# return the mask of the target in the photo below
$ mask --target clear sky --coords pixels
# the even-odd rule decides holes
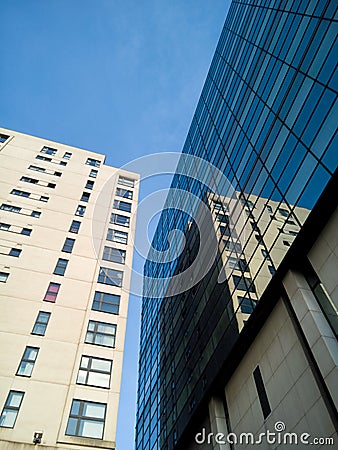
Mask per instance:
[[[0,126],[106,154],[106,164],[121,166],[138,157],[152,153],[166,151],[177,152],[181,151],[229,6],[230,0],[10,0],[0,0],[1,22],[0,32],[1,52],[0,91]],[[130,303],[117,440],[117,450],[133,450],[140,305],[139,298],[132,298]],[[141,198],[153,187],[149,185],[141,193]],[[163,177],[163,184],[168,184],[168,177]]]

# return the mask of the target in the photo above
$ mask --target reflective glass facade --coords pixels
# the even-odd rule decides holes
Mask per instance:
[[[337,27],[335,20],[336,3],[332,1],[234,1],[231,6],[184,146],[182,156],[157,228],[145,268],[145,279],[142,315],[136,441],[136,450],[146,450],[179,448],[180,440],[193,421],[196,413],[215,382],[219,370],[282,259],[337,166],[338,158],[336,131],[337,103],[337,74],[335,68],[338,53],[334,43]],[[207,273],[181,293],[174,276],[184,273],[196,260],[203,244],[195,222],[198,217],[208,237],[216,241],[216,249],[209,266],[208,254],[203,261],[208,268]],[[200,158],[225,175],[223,180],[212,170],[200,174],[199,160],[190,159],[189,155]],[[179,240],[170,239],[171,230],[180,230],[185,236],[184,251]],[[177,257],[169,261],[163,256],[170,243],[172,251],[177,241]],[[160,294],[154,279],[161,279],[162,289]],[[210,213],[204,220],[205,206]]]

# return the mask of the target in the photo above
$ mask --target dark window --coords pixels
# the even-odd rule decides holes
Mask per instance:
[[[85,187],[87,189],[93,189],[94,183],[94,181],[88,180],[87,181]]]
[[[78,205],[77,209],[75,213],[75,215],[82,217],[83,217],[85,213],[86,207],[81,205]]]
[[[289,211],[283,208],[278,208],[278,210],[279,214],[283,216],[284,217],[288,217],[289,215]]]
[[[270,214],[273,213],[272,207],[270,205],[266,205],[266,207],[268,211]]]
[[[128,233],[117,230],[112,229],[108,229],[106,239],[110,241],[116,242],[124,244],[127,244],[128,237]]]
[[[57,262],[56,266],[53,273],[56,275],[64,276],[65,272],[66,269],[68,264],[68,260],[60,258],[59,258]]]
[[[77,234],[78,233],[80,228],[81,222],[73,220],[69,230],[69,232]]]
[[[49,312],[40,311],[35,322],[33,329],[31,333],[32,334],[43,336],[45,335],[46,330],[51,313]]]
[[[233,279],[235,286],[235,288],[241,290],[251,292],[256,292],[255,287],[251,279],[246,277],[233,275]]]
[[[51,282],[49,285],[49,286],[44,297],[44,301],[55,303],[60,287],[60,284]]]
[[[129,190],[121,188],[117,188],[116,191],[116,195],[120,197],[126,198],[132,200],[133,196],[133,192]]]
[[[258,395],[263,414],[264,419],[266,419],[270,413],[271,411],[270,405],[268,399],[263,380],[260,370],[259,366],[257,366],[253,373],[253,375]]]
[[[114,200],[114,208],[117,209],[127,212],[131,212],[131,203],[126,202],[118,200]]]
[[[33,184],[37,184],[39,180],[29,177],[23,176],[19,179],[22,181]]]
[[[63,156],[63,158],[69,160],[71,158],[72,154],[73,153],[67,152],[65,152]]]
[[[89,176],[93,178],[96,178],[98,173],[98,171],[94,169],[91,169]]]
[[[105,245],[103,252],[103,254],[102,259],[105,260],[117,263],[123,264],[125,263],[126,251],[106,246]]]
[[[94,297],[93,303],[92,306],[92,310],[101,311],[106,313],[115,314],[119,314],[120,296],[108,293],[100,292],[96,291]]]
[[[4,272],[0,272],[0,282],[5,282],[3,283],[7,282],[8,276],[9,278],[9,273]]]
[[[229,224],[229,218],[228,216],[221,213],[216,213],[216,217],[218,221],[222,223],[226,223]]]
[[[33,370],[34,366],[39,350],[39,348],[27,346],[21,360],[20,364],[16,373],[16,375],[21,376],[30,377]]]
[[[83,192],[80,200],[86,202],[88,202],[90,197],[90,193],[84,192]]]
[[[0,419],[0,427],[10,428],[14,427],[19,410],[24,396],[24,392],[12,390],[10,391],[1,414]]]
[[[90,320],[89,322],[85,340],[86,343],[103,346],[110,347],[115,347],[115,343],[116,331],[117,326],[114,324],[99,322]]]
[[[128,227],[129,227],[130,223],[130,219],[129,217],[114,213],[111,215],[110,223],[113,223],[121,226]]]
[[[239,270],[244,271],[242,272],[248,271],[248,267],[247,263],[244,259],[240,259],[235,257],[229,257],[228,260],[228,264],[230,268]]]
[[[41,160],[47,162],[51,162],[52,160],[51,158],[45,157],[41,155],[37,155],[36,158],[36,159]]]
[[[21,234],[26,235],[30,236],[29,235],[31,234],[32,230],[27,228],[23,228],[21,231]]]
[[[0,230],[8,231],[9,230],[11,225],[9,224],[4,223],[0,223]]]
[[[240,306],[241,312],[248,314],[251,314],[253,311],[256,305],[256,301],[249,298],[243,297],[238,297],[238,299]]]
[[[103,359],[90,356],[82,356],[76,383],[81,384],[97,387],[108,388],[110,387],[110,381],[112,365],[112,360]]]
[[[73,399],[72,405],[66,429],[66,435],[77,436],[88,438],[102,439],[103,438],[106,410],[106,404]]]
[[[123,272],[117,270],[106,268],[101,267],[99,272],[98,281],[100,283],[117,286],[120,287],[122,286]]]
[[[0,133],[0,143],[4,143],[9,137],[9,136]]]
[[[101,162],[98,160],[90,158],[88,158],[86,162],[86,164],[92,166],[96,167],[100,167]]]
[[[40,201],[47,202],[48,202],[49,198],[50,197],[45,196],[41,196],[40,199]]]
[[[54,183],[48,183],[47,186],[49,188],[53,188],[53,190],[56,186],[56,184]]]
[[[60,176],[62,176],[62,172],[56,171],[54,172],[54,176],[62,177]]]
[[[261,252],[264,258],[270,260],[270,256],[268,252],[264,249],[262,249]]]
[[[30,193],[28,192],[16,189],[13,189],[10,193],[14,195],[25,197],[27,198],[30,197]]]
[[[62,251],[68,253],[72,253],[73,248],[75,241],[75,239],[68,238],[67,237],[63,246]]]
[[[5,204],[2,204],[0,208],[2,210],[9,211],[15,213],[20,213],[21,209],[20,207],[17,207]]]
[[[288,241],[286,240],[285,240],[283,240],[283,244],[288,247],[292,244]]]
[[[19,257],[22,251],[21,249],[12,248],[9,253],[9,256],[18,257]]]
[[[46,169],[44,168],[38,167],[40,166],[30,165],[28,168],[28,169],[40,172],[46,172]]]
[[[271,275],[274,275],[275,273],[275,268],[273,266],[269,265],[268,264],[268,269]]]
[[[32,211],[31,214],[32,217],[36,217],[36,218],[40,217],[41,213],[41,212],[36,211]]]
[[[132,188],[134,187],[134,180],[127,178],[128,177],[119,176],[118,183],[118,184],[126,186]]]
[[[51,155],[55,155],[57,151],[58,150],[45,146],[44,146],[40,152],[46,154]]]

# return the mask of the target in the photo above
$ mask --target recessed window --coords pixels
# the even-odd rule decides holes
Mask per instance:
[[[126,186],[132,188],[134,187],[134,180],[123,176],[119,176],[118,183],[118,184]]]
[[[86,162],[86,164],[92,166],[96,167],[100,167],[101,162],[98,160],[90,158],[88,158]]]
[[[62,251],[68,253],[72,253],[73,247],[74,247],[75,239],[68,238],[67,237],[63,246]]]
[[[131,212],[131,203],[118,200],[114,200],[114,208],[117,209],[127,212]]]
[[[130,219],[129,217],[114,213],[112,215],[111,213],[110,223],[126,227],[129,227],[130,223]]]
[[[90,193],[84,192],[83,192],[80,200],[86,202],[88,202],[90,197]]]
[[[269,251],[267,251],[264,249],[262,249],[261,252],[264,258],[270,260],[270,256],[268,252]]]
[[[9,256],[15,257],[19,257],[22,251],[21,249],[12,248],[9,253]]]
[[[271,206],[267,204],[266,206],[267,210],[270,214],[274,212],[273,211]]]
[[[15,424],[20,407],[24,396],[24,392],[12,390],[10,391],[1,414],[0,419],[0,427],[13,428]]]
[[[274,267],[272,265],[268,265],[268,269],[271,275],[274,275],[276,271]]]
[[[229,224],[229,216],[226,215],[221,213],[216,213],[216,217],[218,221],[222,223],[226,223]]]
[[[81,222],[73,220],[69,230],[69,232],[77,234],[78,233],[80,228]]]
[[[112,360],[103,359],[89,356],[82,356],[76,383],[81,384],[97,387],[108,388],[110,387],[110,381],[112,365]]]
[[[0,272],[0,282],[6,283],[9,276],[9,273],[4,272]]]
[[[133,192],[129,190],[121,188],[117,188],[116,191],[116,195],[120,197],[126,198],[132,200],[133,196]]]
[[[101,322],[93,321],[90,320],[89,322],[85,340],[85,343],[109,347],[115,347],[115,343],[116,331],[117,326],[114,324],[105,323]]]
[[[60,258],[59,258],[57,262],[56,266],[53,273],[56,275],[64,276],[68,264],[68,260]]]
[[[246,277],[233,275],[233,279],[235,286],[235,288],[241,290],[255,293],[256,291],[255,287],[251,279]]]
[[[60,287],[60,284],[50,282],[52,283],[50,283],[44,298],[44,301],[55,303]]]
[[[36,158],[36,159],[41,160],[47,162],[52,162],[52,158],[49,158],[41,155],[37,155]]]
[[[77,436],[81,437],[102,439],[103,438],[106,410],[106,404],[73,399],[72,405],[66,429],[66,435]]]
[[[249,298],[243,297],[238,297],[238,299],[240,306],[241,312],[248,314],[251,314],[253,311],[256,305],[256,301],[253,300]]]
[[[42,336],[44,336],[46,331],[47,326],[50,318],[51,313],[49,312],[39,311],[38,315],[36,320],[32,331],[31,334]]]
[[[31,216],[36,218],[40,217],[41,213],[42,212],[34,211],[34,209],[31,213]]]
[[[96,291],[94,297],[93,303],[92,306],[92,310],[94,310],[112,314],[119,314],[120,296],[108,293],[107,293]]]
[[[9,211],[15,213],[19,213],[21,212],[21,208],[19,207],[11,206],[13,205],[2,204],[0,208],[2,210]]]
[[[278,208],[278,213],[284,217],[288,217],[290,213],[287,209],[282,208]]]
[[[2,134],[0,132],[0,143],[2,143],[6,142],[6,141],[9,137],[8,135]]]
[[[44,202],[48,202],[49,198],[50,197],[44,196],[40,196],[40,199],[39,200]]]
[[[55,155],[57,151],[57,150],[47,146],[44,146],[40,152],[46,154],[51,155]]]
[[[116,263],[123,264],[125,263],[126,253],[126,251],[106,246],[105,246],[103,251],[103,255],[101,259]]]
[[[128,233],[117,230],[112,229],[108,229],[106,239],[110,241],[116,242],[124,244],[127,244],[128,237]]]
[[[94,181],[88,180],[87,181],[85,187],[87,189],[93,189],[94,183]]]
[[[23,355],[18,369],[16,375],[21,376],[30,377],[32,373],[34,366],[39,350],[39,348],[33,347],[28,347],[27,346]]]
[[[54,183],[49,183],[48,182],[47,187],[54,189],[56,186],[56,184]]]
[[[37,179],[32,178],[30,177],[22,176],[20,179],[21,181],[33,184],[37,184],[39,180]]]
[[[96,178],[98,173],[99,172],[95,169],[91,169],[89,176],[93,178]]]
[[[31,164],[28,168],[28,169],[40,172],[46,172],[46,169],[38,166],[32,165]]]
[[[122,286],[123,272],[117,270],[101,267],[99,272],[98,281],[100,283],[121,287]]]
[[[0,223],[0,230],[8,231],[9,230],[11,225],[9,224],[4,223]]]
[[[288,247],[292,246],[291,245],[291,243],[289,241],[285,240],[283,240],[283,244]]]
[[[257,366],[253,373],[253,375],[258,395],[263,414],[264,420],[268,417],[271,412],[271,408],[269,402],[261,373],[259,366]]]
[[[230,268],[233,269],[239,270],[244,272],[247,271],[248,271],[248,265],[246,261],[246,260],[234,257],[229,257],[227,262]]]
[[[25,197],[27,198],[30,197],[30,193],[28,192],[16,189],[13,189],[10,193],[14,195]]]
[[[78,205],[78,206],[76,210],[75,215],[82,217],[83,217],[85,213],[86,207],[81,205]]]
[[[21,234],[25,235],[30,236],[30,235],[32,231],[31,229],[26,228],[22,228],[21,233]]]
[[[65,152],[63,156],[63,158],[69,160],[71,158],[72,154],[73,153],[67,152]]]

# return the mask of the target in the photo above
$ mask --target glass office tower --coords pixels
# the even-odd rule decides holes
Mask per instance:
[[[196,418],[199,409],[217,382],[217,375],[274,273],[337,166],[338,158],[335,119],[337,115],[336,31],[336,1],[274,0],[249,0],[232,2],[199,100],[165,207],[160,218],[144,270],[145,278],[142,314],[136,441],[136,450],[147,450],[180,448],[182,438]],[[183,278],[198,256],[203,246],[216,249],[206,254],[189,282]],[[184,243],[170,239],[173,229],[185,234]],[[168,260],[166,252],[169,247],[177,257]],[[209,164],[207,169],[200,170],[201,160]],[[211,242],[202,242],[201,229]]]

